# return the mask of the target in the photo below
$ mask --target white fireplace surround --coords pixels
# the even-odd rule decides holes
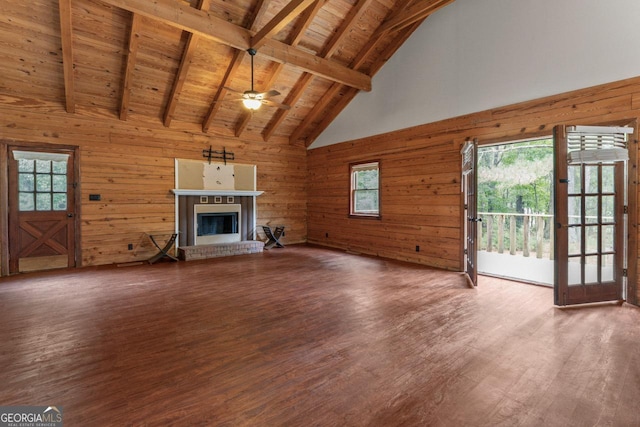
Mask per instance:
[[[241,204],[195,204],[193,216],[194,222],[194,245],[205,245],[222,243],[241,242]],[[210,235],[198,235],[198,215],[203,213],[237,213],[237,228],[236,233],[230,233]]]

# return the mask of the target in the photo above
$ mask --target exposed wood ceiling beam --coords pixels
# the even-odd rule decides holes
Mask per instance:
[[[74,71],[72,33],[72,19],[71,0],[59,0],[59,7],[61,34],[61,38],[63,65],[65,100],[65,108],[68,113],[75,113],[75,90]]]
[[[317,138],[331,123],[337,116],[352,100],[359,92],[357,89],[347,87],[345,92],[338,101],[329,113],[324,115],[321,121],[308,136],[305,142],[306,147],[310,146]],[[372,67],[372,75],[374,75],[384,64],[388,59],[406,40],[418,27],[422,21],[418,21],[405,28],[402,32],[400,37],[397,37],[387,51],[387,55],[380,58]],[[334,86],[341,86],[334,83]]]
[[[240,50],[245,51],[249,48],[253,32],[213,16],[206,12],[197,10],[185,4],[171,0],[103,0],[104,3],[140,14],[167,24],[199,35]],[[371,90],[371,78],[365,74],[317,56],[304,50],[290,46],[272,39],[268,39],[261,48],[260,54],[268,57],[273,61],[294,66],[328,80],[337,82],[366,91]]]
[[[140,35],[139,35],[142,17],[134,12],[132,20],[127,55],[127,63],[123,81],[121,102],[120,111],[120,120],[127,120],[127,116],[129,109],[129,104],[131,91],[131,87],[137,54]]]
[[[339,29],[323,49],[320,55],[324,58],[330,58],[340,45],[344,38],[352,27],[360,18],[372,0],[359,0],[357,4],[350,10]],[[303,73],[284,103],[293,106],[300,98],[303,93],[313,80],[312,75],[308,73]],[[277,128],[284,120],[290,110],[279,110],[276,114],[274,118],[265,129],[262,137],[266,140],[271,137]]]
[[[292,39],[290,41],[291,46],[297,46],[300,42],[306,31],[322,7],[325,3],[325,0],[315,0],[313,6],[306,9],[303,16],[297,26],[294,30]],[[239,137],[245,129],[253,116],[252,111],[245,111],[235,130],[235,136]],[[277,63],[271,73],[271,77],[263,89],[264,92],[270,90],[284,68],[283,64]]]
[[[399,9],[400,13],[399,13],[387,20],[377,29],[376,34],[381,34],[398,31],[416,22],[424,19],[438,10],[453,2],[455,0],[432,0],[428,1],[419,1],[405,9]]]
[[[293,0],[284,8],[268,23],[251,38],[251,47],[257,50],[270,38],[285,27],[316,0]]]
[[[236,50],[221,82],[203,122],[202,127],[203,132],[207,133],[215,116],[219,110],[222,104],[222,101],[227,92],[227,87],[231,82],[235,76],[243,59],[246,55],[245,51]],[[267,7],[267,3],[266,0],[259,0],[256,6],[258,12],[252,16],[249,27],[253,30],[266,11]]]
[[[200,37],[198,35],[188,32],[187,41],[179,67],[170,95],[169,100],[165,109],[164,118],[164,126],[169,127],[173,118],[183,87],[187,75]],[[197,6],[198,10],[208,10],[210,6],[210,0],[200,0]]]

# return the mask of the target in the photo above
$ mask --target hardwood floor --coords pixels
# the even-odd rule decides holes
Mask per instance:
[[[528,426],[605,425],[640,426],[640,309],[627,305],[606,305],[567,309],[554,308],[552,289],[481,277],[478,290],[468,289],[461,274],[312,247],[292,246],[259,254],[185,263],[166,263],[123,268],[97,268],[26,275],[0,279],[0,405],[62,405],[66,426],[188,425],[227,426],[328,426],[519,425]]]

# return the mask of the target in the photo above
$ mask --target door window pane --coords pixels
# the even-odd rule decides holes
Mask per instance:
[[[582,285],[582,272],[581,257],[570,257],[568,260],[568,285],[571,286]]]
[[[589,194],[593,194],[598,193],[598,172],[599,166],[585,165],[585,193]]]
[[[36,177],[36,191],[41,192],[50,192],[51,190],[51,175],[49,174],[37,174]]]
[[[34,193],[32,192],[20,192],[19,195],[19,210],[22,211],[33,211],[35,208],[34,197]]]
[[[43,211],[52,210],[51,207],[51,193],[36,193],[36,210],[39,211]]]
[[[585,253],[591,254],[598,253],[599,235],[599,226],[589,226],[591,227],[586,227],[585,232],[586,230],[585,239]]]
[[[599,223],[599,215],[598,206],[599,196],[586,196],[585,199],[585,223],[588,224]]]
[[[615,255],[605,255],[601,257],[601,273],[603,282],[607,282],[614,281],[615,276],[614,272],[615,272]]]
[[[602,247],[602,252],[614,252],[615,232],[615,226],[610,225],[608,226],[602,226],[602,243],[601,241]]]
[[[615,223],[615,196],[611,195],[612,196],[602,196],[602,223]]]
[[[602,165],[602,193],[615,193],[615,182],[614,177],[615,165]]]
[[[568,177],[569,181],[568,186],[568,194],[580,194],[582,189],[582,185],[581,174],[582,169],[580,165],[575,166],[568,166]]]
[[[18,191],[33,192],[34,190],[34,175],[30,173],[18,173]]]
[[[52,172],[55,174],[61,174],[66,175],[67,171],[67,161],[52,161]]]
[[[33,160],[23,159],[19,159],[18,162],[18,171],[21,172],[33,172],[34,170],[34,162]]]
[[[36,160],[36,172],[39,173],[51,173],[51,161],[49,160]]]
[[[568,247],[568,251],[569,255],[578,255],[582,253],[582,227],[572,227],[568,229],[568,240],[569,238]]]
[[[54,193],[53,196],[53,210],[58,211],[63,211],[67,209],[67,197],[66,193]]]
[[[599,265],[598,260],[599,257],[597,255],[593,256],[585,256],[585,284],[599,284],[598,277],[598,269]]]
[[[578,196],[568,197],[568,224],[581,224],[581,198]]]
[[[66,192],[66,188],[67,184],[66,175],[53,175],[52,177],[53,183],[53,187],[52,187],[54,192]]]

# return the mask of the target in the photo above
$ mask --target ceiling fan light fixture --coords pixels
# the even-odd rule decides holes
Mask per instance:
[[[243,104],[247,109],[252,110],[258,110],[262,104],[262,101],[254,98],[246,98],[242,100]]]

